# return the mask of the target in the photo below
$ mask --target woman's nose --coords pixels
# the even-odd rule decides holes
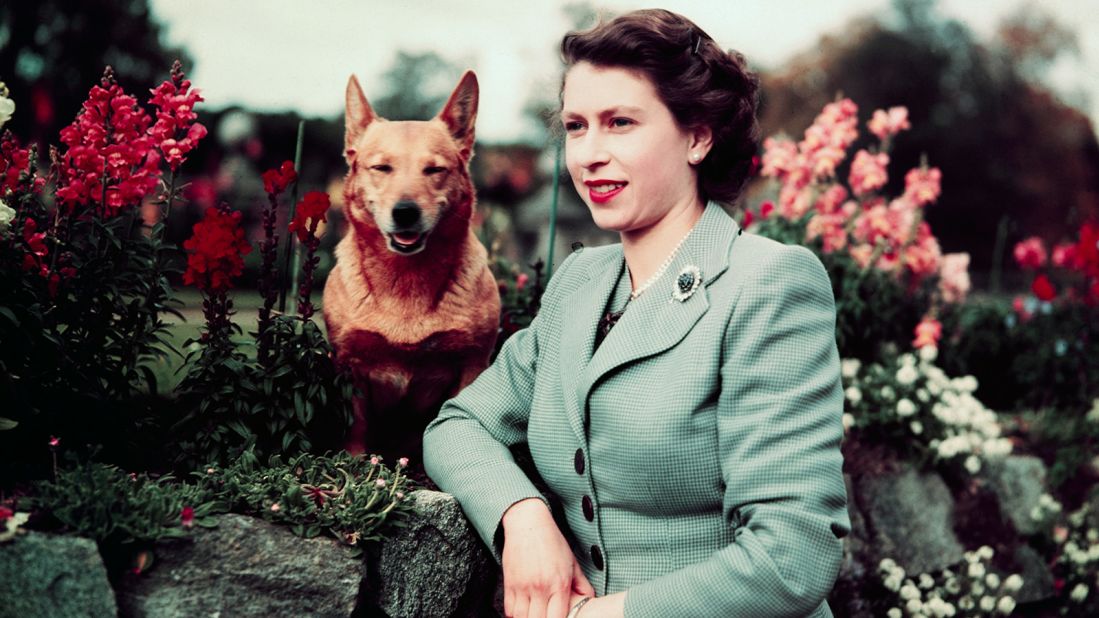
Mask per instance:
[[[596,131],[588,131],[585,135],[567,144],[567,147],[574,151],[576,163],[586,169],[593,169],[608,163],[609,155],[603,140]]]

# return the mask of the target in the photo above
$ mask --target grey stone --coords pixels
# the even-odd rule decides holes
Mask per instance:
[[[872,614],[869,604],[857,594],[862,587],[864,579],[873,568],[867,564],[870,541],[863,516],[857,505],[855,498],[855,488],[850,475],[845,473],[844,477],[848,501],[848,509],[852,532],[843,538],[843,560],[837,580],[829,599],[829,604],[837,614],[850,616],[854,618],[869,618]],[[869,573],[872,578],[877,573]]]
[[[105,617],[117,615],[115,598],[95,542],[86,538],[30,532],[0,545],[0,618],[48,617],[53,618],[82,617]]]
[[[1010,520],[1018,533],[1022,535],[1031,535],[1040,532],[1038,523],[1030,517],[1030,513],[1039,503],[1040,496],[1046,492],[1046,467],[1039,458],[1032,456],[1008,456],[1001,461],[989,462],[985,474],[990,487],[999,499],[1001,510]]]
[[[933,472],[919,472],[907,464],[898,471],[877,475],[865,474],[855,480],[855,497],[866,520],[873,556],[871,564],[875,564],[883,558],[892,558],[909,573],[918,573],[936,571],[961,561],[964,557],[964,550],[954,533],[953,524],[954,500],[948,488],[940,476]]]
[[[1026,603],[1048,599],[1054,597],[1054,578],[1046,563],[1036,550],[1025,544],[1021,544],[1015,550],[1015,561],[1022,569],[1019,573],[1022,577],[1024,582],[1022,587],[1015,596],[1017,603]]]
[[[419,512],[381,545],[371,550],[368,556],[369,581],[364,597],[364,610],[393,617],[478,617],[492,614],[492,597],[498,578],[498,566],[469,523],[456,500],[449,494],[421,489],[408,495]]]
[[[217,529],[196,529],[192,539],[158,543],[155,549],[156,560],[152,569],[141,575],[126,575],[118,582],[117,593],[120,615],[136,617],[219,616],[250,617],[289,616],[350,616],[354,610],[365,569],[362,559],[353,557],[351,549],[328,537],[305,539],[295,536],[287,528],[242,515],[228,514],[219,517]]]

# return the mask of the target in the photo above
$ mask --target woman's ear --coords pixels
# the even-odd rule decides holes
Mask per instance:
[[[694,163],[699,162],[706,158],[713,144],[713,132],[710,127],[705,125],[689,130],[689,136],[690,140],[688,153],[690,162]]]

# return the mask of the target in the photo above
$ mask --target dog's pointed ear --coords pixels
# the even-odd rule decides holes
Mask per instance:
[[[368,125],[376,119],[375,113],[366,98],[356,77],[352,74],[349,79],[346,91],[345,136],[345,155],[350,161],[353,151],[353,147]]]
[[[457,86],[444,107],[437,117],[444,122],[452,136],[461,146],[462,158],[468,161],[472,153],[475,136],[474,128],[478,106],[479,90],[477,79],[473,71],[467,70],[463,75]]]

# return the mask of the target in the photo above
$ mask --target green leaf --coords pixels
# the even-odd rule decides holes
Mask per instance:
[[[8,418],[0,417],[0,431],[13,429],[19,424],[18,422]]]

